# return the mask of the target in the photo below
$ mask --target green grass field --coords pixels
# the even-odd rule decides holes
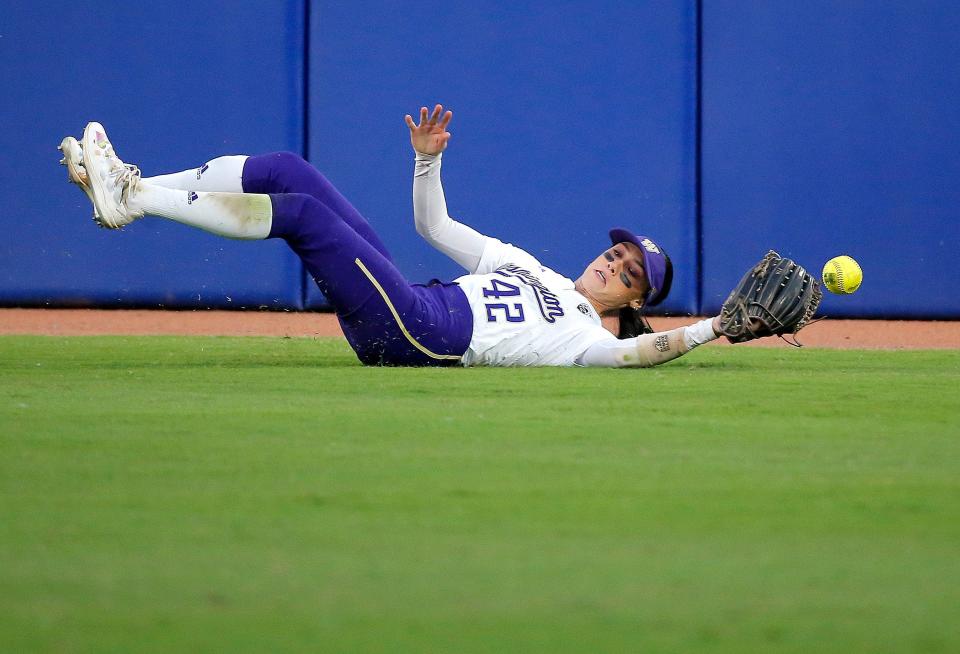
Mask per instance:
[[[340,340],[146,337],[102,338],[4,337],[0,339],[0,652],[958,652],[960,640],[960,351],[880,352],[706,347],[660,369],[627,371],[562,369],[370,369],[361,367]]]

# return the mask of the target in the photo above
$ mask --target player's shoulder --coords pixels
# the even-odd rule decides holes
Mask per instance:
[[[538,258],[527,251],[512,244],[491,237],[487,243],[477,272],[491,272],[507,265],[512,265],[527,269],[531,273],[550,270],[540,262]]]

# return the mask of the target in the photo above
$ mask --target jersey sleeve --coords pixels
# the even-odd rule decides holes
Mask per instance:
[[[549,269],[543,266],[534,256],[522,249],[494,238],[488,237],[484,250],[478,264],[476,274],[483,274],[490,273],[507,264],[513,264],[527,269],[535,274],[539,274]]]
[[[448,214],[440,176],[441,155],[426,155],[419,152],[416,156],[413,189],[414,218],[417,232],[432,246],[458,263],[471,273],[475,273],[490,238],[463,224],[452,219]]]
[[[635,354],[637,346],[637,338],[623,339],[614,339],[599,339],[593,343],[575,359],[575,365],[586,367],[626,367],[630,358]]]

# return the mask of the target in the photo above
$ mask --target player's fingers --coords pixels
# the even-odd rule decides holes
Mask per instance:
[[[405,121],[408,127],[412,130],[416,128],[416,125],[412,117],[408,114],[404,116]]]
[[[436,104],[434,108],[432,113],[430,117],[430,122],[432,126],[437,123],[439,117],[442,110],[442,105]]]
[[[420,121],[419,125],[422,126],[426,124],[428,120],[428,109],[425,107],[421,107],[420,112]]]
[[[438,126],[445,131],[452,118],[452,111],[448,110],[443,116]]]

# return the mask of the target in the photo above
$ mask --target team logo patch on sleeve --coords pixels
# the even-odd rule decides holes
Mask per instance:
[[[581,313],[585,315],[589,315],[590,314],[590,310],[589,306],[585,303],[582,303],[578,305],[578,309]]]

